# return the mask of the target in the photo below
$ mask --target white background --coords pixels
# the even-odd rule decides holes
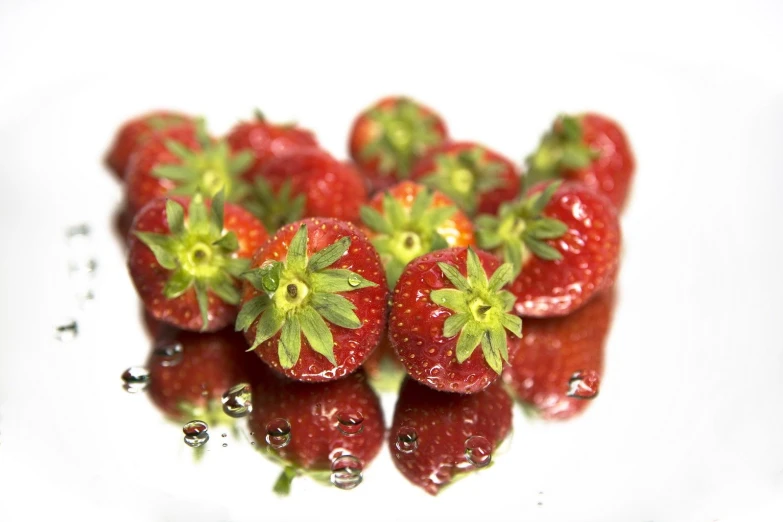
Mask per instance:
[[[191,2],[76,2],[1,0],[0,9],[0,223],[2,227],[2,345],[0,349],[0,520],[168,521],[333,520],[510,520],[588,522],[775,521],[783,519],[783,344],[781,340],[780,198],[783,191],[783,5],[779,2],[489,2],[297,3]],[[614,116],[626,126],[638,157],[637,178],[623,224],[626,238],[620,300],[609,345],[602,394],[583,418],[562,425],[531,422],[517,412],[512,448],[490,468],[431,499],[398,475],[384,449],[357,490],[345,493],[298,480],[291,499],[277,500],[270,491],[277,470],[238,441],[223,449],[216,440],[202,465],[195,466],[176,426],[164,424],[144,397],[123,393],[118,376],[126,367],[144,362],[148,343],[138,323],[138,306],[111,223],[122,192],[99,163],[115,129],[125,118],[154,107],[175,108],[209,117],[213,131],[222,132],[257,105],[275,120],[295,119],[316,131],[325,147],[342,157],[352,115],[378,97],[403,92],[431,104],[446,117],[455,138],[480,140],[520,161],[557,112],[594,109]],[[65,246],[64,228],[83,221],[93,226],[92,242],[86,247],[99,261],[92,306],[78,309],[67,274],[68,259],[81,256]],[[54,342],[53,325],[73,315],[82,329],[75,343]],[[390,415],[394,398],[385,398]]]

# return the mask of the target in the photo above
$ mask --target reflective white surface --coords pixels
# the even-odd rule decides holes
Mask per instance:
[[[135,1],[121,7],[109,2],[9,1],[0,4],[0,137],[3,341],[0,350],[0,520],[47,519],[163,521],[328,520],[510,519],[552,521],[770,521],[783,519],[783,356],[779,330],[783,276],[780,267],[780,198],[783,191],[783,68],[779,68],[783,6],[776,2],[653,2],[538,2],[533,5],[397,3],[230,4]],[[116,128],[127,117],[158,106],[207,115],[213,131],[222,132],[258,105],[276,121],[294,119],[315,130],[325,147],[342,157],[352,116],[377,97],[403,92],[430,104],[444,115],[455,138],[479,140],[520,161],[557,112],[593,109],[617,117],[629,133],[640,167],[623,221],[625,245],[618,303],[600,396],[581,419],[559,425],[530,422],[517,410],[512,448],[491,467],[431,498],[406,482],[394,468],[385,449],[366,472],[361,486],[348,493],[297,480],[291,499],[279,500],[270,491],[278,469],[236,440],[225,449],[217,442],[196,467],[177,427],[163,422],[143,395],[123,392],[120,374],[145,360],[149,344],[138,320],[139,308],[111,222],[122,192],[99,162]],[[98,261],[89,287],[71,283],[67,264],[93,257]],[[65,244],[65,228],[84,222],[93,230],[85,254]],[[54,326],[76,318],[79,332],[70,344],[54,340]],[[91,288],[95,298],[82,310],[74,293]],[[383,401],[389,416],[394,398]]]

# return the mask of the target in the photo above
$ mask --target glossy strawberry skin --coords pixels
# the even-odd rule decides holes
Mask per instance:
[[[484,160],[502,166],[497,175],[500,185],[480,195],[476,214],[495,214],[503,202],[512,200],[520,194],[522,177],[516,166],[507,158],[494,151],[474,142],[450,142],[433,149],[421,158],[416,164],[411,174],[411,179],[417,181],[433,173],[436,168],[436,160],[439,155],[455,156],[467,151],[478,149],[482,151]]]
[[[285,181],[290,181],[292,185],[292,195],[305,194],[305,208],[303,218],[312,217],[328,217],[357,223],[359,216],[359,210],[366,200],[367,195],[364,182],[360,174],[352,164],[338,161],[322,150],[311,148],[296,151],[269,160],[262,169],[253,175],[262,177],[269,182],[274,192],[278,191]]]
[[[385,433],[382,409],[378,397],[369,385],[363,372],[356,372],[345,378],[325,383],[304,383],[276,377],[265,379],[254,386],[253,410],[249,419],[249,428],[259,449],[264,449],[301,470],[314,471],[330,470],[332,460],[344,455],[355,456],[365,468],[379,452]],[[287,419],[290,425],[290,440],[284,447],[277,449],[270,446],[266,439],[267,424],[278,419]],[[362,416],[361,430],[354,434],[347,434],[339,429],[339,418],[341,413]]]
[[[166,146],[168,140],[179,142],[188,149],[198,151],[201,147],[197,139],[195,126],[183,126],[170,128],[152,135],[134,151],[130,159],[126,173],[126,204],[133,215],[153,199],[163,196],[176,187],[176,183],[171,180],[154,176],[152,172],[155,167],[162,164],[174,165],[181,164],[181,160],[174,155]]]
[[[562,316],[573,312],[583,305],[595,294],[612,286],[618,273],[621,244],[621,230],[616,209],[607,197],[578,182],[567,182],[559,187],[543,211],[544,216],[560,220],[568,226],[568,231],[560,238],[547,240],[548,244],[558,250],[563,255],[561,260],[544,260],[532,254],[524,264],[521,272],[508,288],[517,298],[514,311],[521,316],[538,317]],[[546,182],[533,187],[532,192],[542,190]]]
[[[510,360],[511,364],[504,370],[503,379],[522,403],[533,408],[543,418],[549,420],[563,420],[571,418],[582,412],[593,401],[568,396],[569,381],[576,372],[595,373],[600,377],[603,371],[604,344],[611,325],[615,290],[611,289],[597,296],[579,310],[568,316],[542,319],[527,318],[524,323],[524,334],[520,348]]]
[[[308,232],[308,256],[347,236],[351,239],[350,249],[331,268],[348,269],[377,284],[373,287],[363,288],[341,294],[356,307],[355,313],[363,324],[359,329],[349,329],[329,323],[334,341],[334,353],[337,365],[333,365],[325,358],[311,349],[306,339],[302,336],[302,346],[299,358],[293,367],[285,370],[280,363],[278,353],[279,332],[258,346],[255,353],[276,371],[293,379],[314,382],[322,382],[345,376],[355,371],[377,346],[386,327],[387,303],[388,293],[384,271],[379,256],[366,237],[357,227],[347,222],[329,218],[310,218],[282,227],[257,251],[250,268],[258,268],[267,260],[282,260],[286,258],[288,246],[302,223],[306,224]],[[261,293],[248,282],[244,282],[241,302],[246,303]],[[256,335],[256,321],[246,332],[246,339],[251,345]]]
[[[625,133],[618,123],[611,119],[595,113],[585,113],[579,119],[582,125],[583,143],[592,149],[598,152],[598,156],[586,167],[579,169],[565,169],[562,173],[564,179],[580,181],[590,187],[607,195],[610,201],[619,209],[623,208],[627,199],[635,169],[635,158]]]
[[[512,401],[497,381],[479,393],[468,395],[442,393],[431,389],[411,379],[407,379],[402,386],[396,406],[388,443],[396,467],[411,482],[433,495],[450,483],[456,474],[473,471],[477,468],[467,459],[465,443],[469,437],[478,436],[486,438],[494,451],[510,433],[512,425]],[[399,433],[415,433],[417,446],[412,452],[401,451],[397,444]]]
[[[462,363],[457,362],[456,353],[457,335],[447,338],[443,334],[445,320],[454,312],[431,301],[430,292],[435,289],[453,287],[437,263],[442,262],[456,266],[462,274],[466,274],[467,247],[435,251],[418,258],[407,266],[392,294],[392,303],[389,321],[389,337],[400,361],[405,367],[412,378],[437,390],[461,393],[475,393],[485,388],[498,378],[498,374],[485,362],[480,346]],[[487,274],[492,274],[502,264],[496,257],[482,251],[476,251]],[[509,355],[518,347],[518,338],[508,335]]]
[[[106,156],[106,164],[118,178],[124,179],[129,159],[136,148],[147,140],[151,135],[172,127],[187,126],[193,125],[192,117],[178,112],[159,110],[141,115],[126,122],[120,127]]]
[[[284,125],[271,123],[265,120],[257,120],[242,122],[233,127],[226,137],[226,140],[233,151],[251,150],[255,159],[245,176],[249,181],[253,177],[252,173],[260,171],[268,162],[276,158],[288,155],[301,149],[318,148],[318,142],[311,131],[292,125]]]
[[[172,199],[184,206],[186,219],[189,199],[181,197],[168,198],[162,197],[151,201],[135,216],[128,238],[128,266],[133,283],[148,312],[156,319],[186,330],[199,331],[202,327],[202,321],[193,287],[177,298],[167,299],[163,293],[163,289],[172,272],[159,265],[153,253],[133,232],[137,231],[170,234],[166,214],[166,199]],[[250,259],[255,252],[268,237],[266,231],[256,218],[240,207],[225,203],[224,212],[224,229],[236,233],[239,245],[237,257]],[[208,331],[217,331],[232,323],[236,319],[237,307],[226,303],[209,291],[209,324]]]

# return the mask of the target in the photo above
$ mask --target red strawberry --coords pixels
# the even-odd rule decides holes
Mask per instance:
[[[267,238],[266,232],[258,221],[243,208],[224,203],[221,191],[208,206],[200,196],[192,198],[154,199],[136,215],[129,236],[128,264],[132,280],[148,312],[157,319],[186,330],[216,331],[231,323],[236,317],[240,295],[238,278],[247,268],[254,252]]]
[[[475,244],[472,223],[466,215],[457,209],[451,200],[437,191],[431,192],[422,185],[406,181],[393,186],[385,192],[376,194],[367,207],[362,207],[361,216],[368,229],[368,236],[379,253],[385,268],[389,287],[393,288],[406,265],[415,258],[435,250],[451,247],[470,246]]]
[[[250,189],[241,177],[254,158],[248,150],[233,155],[225,142],[212,140],[206,132],[203,120],[199,120],[194,126],[173,127],[152,135],[134,151],[129,163],[126,178],[126,196],[128,205],[134,213],[151,200],[164,195],[193,195],[200,192],[211,198],[222,189],[229,202],[241,201]]]
[[[431,109],[405,97],[388,97],[380,100],[360,114],[355,120],[351,131],[349,147],[351,156],[367,176],[373,191],[384,190],[399,180],[409,177],[415,162],[429,150],[443,143],[448,136],[444,120]]]
[[[151,134],[174,127],[194,125],[194,121],[190,116],[172,111],[154,111],[136,117],[123,124],[118,131],[106,156],[106,163],[118,178],[124,179],[127,166],[131,155],[138,146],[146,141]]]
[[[545,419],[567,419],[583,411],[591,401],[584,399],[594,397],[598,390],[597,386],[603,369],[604,342],[610,327],[613,305],[613,291],[609,290],[598,296],[582,308],[569,316],[543,319],[527,319],[521,347],[511,358],[511,364],[503,373],[504,380],[523,404],[530,406]]]
[[[311,131],[298,127],[294,124],[277,124],[269,122],[261,111],[256,110],[254,120],[241,122],[231,129],[226,139],[233,152],[248,150],[252,153],[254,160],[251,165],[249,171],[258,171],[268,162],[273,159],[300,150],[319,146],[317,140]]]
[[[506,329],[521,338],[521,319],[508,313],[513,308],[514,296],[502,289],[512,278],[511,264],[501,264],[493,255],[467,248],[454,248],[432,252],[415,260],[408,265],[394,290],[389,325],[389,335],[400,360],[413,378],[435,389],[463,393],[475,393],[485,388],[500,375],[504,361],[508,361],[510,343],[512,350],[519,343],[506,333]]]
[[[472,216],[477,213],[495,214],[502,203],[517,197],[520,193],[521,177],[516,167],[510,160],[483,146],[472,142],[450,142],[432,150],[417,162],[411,174],[411,178],[443,193],[454,201],[463,211]]]
[[[515,312],[521,316],[544,317],[567,315],[585,304],[595,293],[613,286],[618,271],[621,240],[621,232],[616,209],[607,197],[580,183],[551,182],[540,184],[533,188],[526,199],[502,206],[499,217],[482,215],[477,219],[479,247],[496,252],[513,265],[519,274],[511,285],[510,290],[516,297]]]
[[[377,253],[364,235],[353,224],[333,219],[310,218],[284,227],[259,249],[253,261],[253,270],[247,273],[242,295],[242,309],[237,318],[236,329],[245,331],[248,342],[261,358],[274,369],[294,379],[306,381],[326,381],[342,377],[356,370],[378,344],[386,326],[387,288],[382,266]]]
[[[552,129],[543,137],[539,149],[528,158],[529,171],[528,180],[532,184],[542,180],[562,178],[568,180],[578,180],[592,188],[607,195],[610,201],[619,209],[623,207],[627,198],[635,168],[635,159],[625,133],[618,123],[604,116],[592,113],[573,116],[560,116],[554,123]]]
[[[434,495],[461,475],[489,465],[494,451],[510,433],[512,425],[512,401],[497,381],[481,392],[469,395],[439,393],[408,378],[402,386],[395,410],[389,441],[389,447],[396,467],[409,481]]]
[[[284,225],[306,217],[331,217],[345,221],[356,222],[359,217],[359,209],[366,199],[365,187],[361,176],[352,165],[339,162],[326,152],[313,148],[289,153],[269,160],[260,171],[254,174],[254,192],[246,203],[247,208],[262,220],[269,230],[275,230]]]
[[[326,383],[313,384],[277,379],[265,379],[254,388],[253,410],[250,415],[249,428],[259,448],[285,468],[273,488],[279,494],[288,494],[291,482],[297,475],[304,474],[323,482],[329,482],[332,468],[342,468],[347,464],[356,472],[342,481],[338,475],[332,478],[334,484],[345,489],[355,487],[361,480],[360,472],[374,459],[380,449],[385,431],[380,401],[367,382],[366,376],[360,371],[345,378]]]

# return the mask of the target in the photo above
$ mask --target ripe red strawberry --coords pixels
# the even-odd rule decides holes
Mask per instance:
[[[200,192],[208,197],[214,196],[218,191],[223,190],[229,202],[241,201],[250,189],[241,177],[254,158],[248,150],[233,155],[225,142],[212,140],[206,132],[203,120],[199,120],[194,126],[173,127],[152,135],[134,151],[129,163],[126,178],[126,198],[129,207],[134,213],[151,200],[164,195],[193,195]]]
[[[554,179],[577,180],[607,195],[609,199],[618,209],[622,209],[627,198],[635,168],[635,159],[626,135],[618,123],[602,115],[590,113],[573,116],[563,115],[556,119],[551,130],[544,136],[538,149],[528,159],[530,185],[543,180]]]
[[[449,198],[436,191],[431,191],[422,185],[406,181],[393,186],[385,192],[376,194],[367,207],[361,208],[361,216],[367,228],[368,236],[381,256],[390,288],[393,288],[406,265],[415,258],[435,250],[451,247],[470,246],[475,244],[473,226],[468,217],[458,209]]]
[[[416,161],[432,148],[446,142],[447,132],[444,120],[431,109],[406,97],[388,97],[380,100],[360,114],[353,123],[349,142],[350,155],[366,175],[373,191],[384,190],[401,179],[408,178]]]
[[[253,120],[240,122],[232,128],[226,137],[226,141],[234,152],[250,151],[254,159],[248,172],[255,172],[259,170],[268,162],[273,159],[301,149],[313,148],[318,146],[317,140],[311,131],[299,127],[294,124],[277,124],[268,121],[262,112],[257,110]]]
[[[593,398],[597,392],[597,383],[588,383],[587,379],[600,380],[603,368],[604,342],[610,327],[613,305],[613,290],[602,293],[579,310],[568,316],[543,319],[526,319],[525,330],[520,349],[511,356],[511,365],[504,370],[503,378],[520,401],[534,410],[543,418],[561,420],[573,417],[584,410],[591,401],[579,397]],[[592,391],[584,386],[596,386]],[[573,389],[581,385],[583,389]]]
[[[260,449],[285,468],[273,487],[277,494],[289,494],[292,479],[303,474],[322,482],[329,483],[333,461],[351,462],[358,471],[367,467],[379,451],[385,434],[383,416],[379,399],[367,382],[366,376],[360,371],[345,378],[330,382],[313,384],[279,379],[265,379],[254,388],[253,410],[250,415],[249,428]],[[344,490],[356,485],[361,479],[357,477],[353,483],[345,485]]]
[[[477,219],[479,247],[496,252],[513,265],[518,275],[509,288],[516,297],[515,312],[521,316],[542,317],[560,316],[571,313],[587,302],[594,294],[613,285],[618,271],[621,240],[621,232],[616,209],[606,196],[576,182],[559,182],[541,183],[533,188],[526,199],[504,205],[498,217],[482,215]]]
[[[433,149],[417,162],[411,174],[411,179],[443,193],[450,198],[466,213],[471,216],[477,213],[495,214],[503,202],[512,200],[519,195],[521,182],[520,174],[514,164],[507,158],[481,145],[471,142],[451,142]]]
[[[127,121],[120,127],[106,156],[106,162],[108,166],[118,178],[124,179],[126,170],[130,156],[138,146],[146,141],[151,134],[174,127],[193,125],[195,121],[189,116],[178,112],[160,110],[144,114]]]
[[[224,203],[221,191],[209,205],[198,195],[190,200],[186,198],[154,199],[136,215],[129,236],[128,264],[132,280],[147,310],[157,319],[186,330],[216,331],[235,321],[240,295],[238,277],[246,270],[253,254],[267,238],[266,232],[258,221],[243,208]]]
[[[342,377],[356,370],[378,344],[386,326],[387,286],[379,256],[365,236],[352,224],[334,219],[311,218],[283,227],[259,249],[247,274],[242,293],[242,308],[237,318],[236,329],[245,331],[248,342],[260,357],[275,370],[297,380],[310,381],[326,381]]]
[[[501,289],[513,278],[511,264],[501,264],[493,255],[467,248],[453,248],[433,252],[415,260],[408,265],[394,290],[389,325],[389,335],[400,360],[413,378],[435,389],[463,393],[477,393],[499,377],[504,361],[508,363],[509,345],[513,350],[519,342],[507,335],[506,330],[521,338],[522,323],[519,318],[508,313],[513,307],[514,295]]]
[[[494,451],[509,434],[512,426],[512,402],[498,381],[481,392],[469,395],[439,393],[408,378],[402,386],[395,410],[389,440],[389,447],[396,467],[411,482],[433,495],[463,475],[489,465]]]
[[[311,148],[292,152],[269,160],[259,172],[254,173],[254,192],[245,204],[248,209],[263,221],[269,230],[275,230],[284,225],[306,217],[331,217],[345,221],[356,222],[359,217],[359,209],[366,199],[366,191],[362,177],[352,165],[340,162],[322,150]]]

